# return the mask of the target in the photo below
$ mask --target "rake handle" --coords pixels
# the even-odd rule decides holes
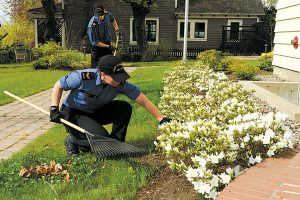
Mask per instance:
[[[116,46],[115,46],[117,49],[119,40],[119,35],[117,33],[116,35]],[[116,56],[116,51],[118,50],[115,50],[113,56]]]
[[[34,108],[48,115],[49,117],[50,113],[50,112],[47,111],[27,101],[7,91],[4,91],[5,94],[14,98]],[[95,136],[84,129],[64,119],[60,118],[60,121],[65,124],[81,132],[81,133],[88,134],[88,135]]]

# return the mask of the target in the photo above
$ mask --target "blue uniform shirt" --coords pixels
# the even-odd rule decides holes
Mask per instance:
[[[98,17],[93,16],[90,20],[87,28],[87,32],[89,39],[90,42],[93,46],[100,42],[105,43],[106,43],[110,42],[112,38],[111,35],[111,24],[115,19],[115,18],[111,13],[107,12],[106,11],[104,21],[100,21],[98,18]]]
[[[140,88],[126,81],[125,83],[116,87],[113,87],[109,85],[104,86],[101,82],[101,78],[99,72],[98,74],[98,69],[85,69],[83,70],[77,70],[61,78],[60,81],[61,88],[66,91],[71,90],[69,95],[65,98],[63,103],[67,106],[71,108],[78,109],[84,111],[88,113],[94,113],[98,109],[102,107],[113,100],[118,94],[123,94],[132,100],[134,100],[139,96],[140,92]]]

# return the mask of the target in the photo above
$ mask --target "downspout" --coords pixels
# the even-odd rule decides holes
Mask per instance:
[[[61,20],[62,24],[61,22],[62,26],[62,31],[61,31],[62,33],[61,38],[62,36],[61,40],[62,38],[62,47],[64,47],[65,49],[66,45],[66,35],[65,30],[66,32],[65,21],[65,17],[64,4],[64,0],[62,0],[62,22]]]

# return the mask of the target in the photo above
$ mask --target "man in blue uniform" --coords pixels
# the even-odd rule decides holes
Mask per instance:
[[[119,94],[124,94],[130,99],[136,102],[147,109],[157,120],[161,124],[171,120],[164,117],[155,105],[142,93],[138,87],[126,81],[130,77],[121,64],[121,58],[110,55],[107,55],[100,58],[96,69],[91,69],[77,70],[63,77],[55,83],[52,95],[52,105],[50,109],[50,121],[60,123],[60,118],[63,118],[93,133],[113,138],[121,141],[125,141],[126,132],[131,117],[132,109],[131,105],[127,101],[113,100]],[[65,144],[68,155],[78,155],[80,151],[89,151],[90,147],[85,135],[72,128],[65,126],[67,130],[71,135],[65,138]],[[62,94],[62,92],[70,89],[70,94],[64,100],[61,108],[59,112],[59,105]],[[102,125],[113,123],[111,135]]]
[[[106,11],[105,10],[103,6],[99,2],[94,4],[93,9],[94,15],[90,20],[87,27],[87,32],[89,40],[92,46],[91,53],[91,64],[92,68],[96,68],[99,58],[105,55],[112,55],[114,50],[116,50],[116,48],[115,47],[111,45],[112,36],[111,35],[111,28],[112,30],[111,24],[113,27],[118,35],[119,29],[117,22],[115,18],[110,12]]]

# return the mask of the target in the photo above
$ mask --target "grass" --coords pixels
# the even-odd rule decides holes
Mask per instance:
[[[25,97],[45,90],[51,88],[58,79],[65,74],[69,72],[65,71],[53,70],[39,70],[37,71],[32,69],[30,62],[25,64],[0,64],[0,105],[2,105],[14,101],[12,98],[4,94],[3,91],[5,90],[10,92],[16,94],[21,97]]]
[[[259,67],[259,65],[263,62],[261,61],[257,59],[258,60],[244,60],[244,63],[245,61],[248,65],[253,66]],[[272,71],[260,70],[257,72],[257,75],[272,75],[273,73]]]
[[[68,184],[64,182],[63,177],[48,177],[40,178],[38,177],[26,179],[18,176],[21,166],[41,164],[42,163],[49,163],[52,159],[64,165],[67,161],[63,141],[67,134],[62,125],[56,125],[55,127],[38,138],[8,160],[0,161],[0,199],[59,199],[103,199],[107,200],[112,199],[132,199],[137,191],[141,188],[146,185],[149,179],[159,167],[153,165],[146,165],[138,158],[131,158],[119,160],[111,160],[99,161],[93,156],[88,154],[72,159],[70,168],[71,182]],[[150,150],[154,148],[153,141],[156,130],[157,122],[145,109],[132,102],[133,108],[133,115],[128,129],[127,142]],[[156,68],[143,68],[133,72],[131,76],[130,82],[137,84],[148,97],[151,100],[156,104],[159,102],[159,98],[162,85],[162,79],[164,72],[170,67],[158,67]],[[24,72],[23,75],[28,77],[33,76],[45,76],[44,72],[39,72],[33,73],[28,67],[20,66],[20,69],[16,69]],[[66,72],[53,72],[52,76],[58,76]],[[11,83],[19,83],[14,76],[10,73],[10,77],[15,80]],[[33,85],[43,79],[37,79],[31,80]],[[41,83],[45,89],[48,85],[43,80]],[[51,81],[49,80],[45,81],[54,84],[56,77]],[[5,69],[12,72],[14,73],[10,66]],[[28,82],[29,80],[23,78],[23,81]],[[30,94],[27,90],[24,94]],[[2,88],[2,80],[0,79],[1,86]],[[122,96],[121,99],[127,99]],[[35,88],[35,92],[39,91]]]
[[[244,62],[251,66],[255,66],[258,67],[260,65],[261,61],[257,59],[258,60],[243,60]]]

